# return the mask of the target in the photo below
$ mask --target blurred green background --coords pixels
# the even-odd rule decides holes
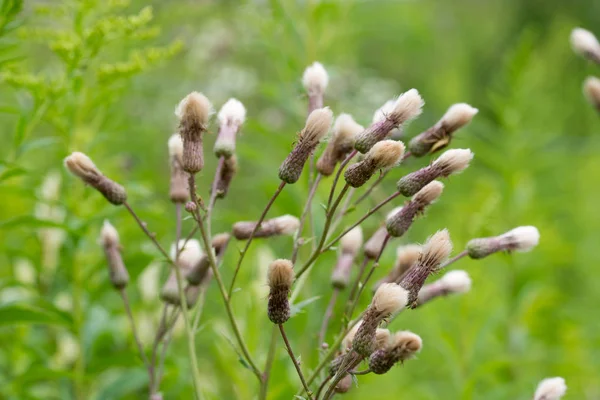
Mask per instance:
[[[412,229],[403,242],[422,242],[437,229],[448,227],[457,253],[471,237],[499,234],[518,225],[536,225],[541,233],[540,245],[531,253],[493,256],[481,261],[462,260],[454,267],[468,270],[474,282],[471,293],[438,301],[393,321],[390,330],[409,329],[423,336],[424,348],[418,358],[381,376],[364,376],[346,399],[530,399],[539,379],[562,375],[569,385],[568,399],[600,399],[600,270],[598,266],[600,171],[600,120],[581,94],[582,80],[600,70],[572,53],[568,38],[571,28],[581,26],[600,34],[600,2],[586,0],[418,1],[143,1],[131,0],[29,1],[3,0],[0,29],[0,399],[70,399],[75,397],[94,399],[145,399],[147,378],[135,348],[119,296],[109,284],[104,258],[97,240],[102,221],[107,218],[119,229],[132,282],[128,289],[144,343],[150,346],[161,308],[157,295],[168,269],[124,209],[108,205],[101,196],[65,173],[61,160],[74,149],[88,153],[104,173],[127,186],[130,202],[166,247],[174,239],[174,209],[168,198],[167,139],[176,127],[173,107],[191,90],[203,91],[218,108],[230,97],[240,98],[249,111],[238,146],[240,169],[228,198],[217,204],[214,232],[227,231],[234,221],[256,219],[278,184],[277,170],[305,119],[306,101],[300,80],[304,68],[317,59],[325,65],[331,78],[325,101],[336,113],[349,112],[364,125],[386,100],[415,86],[427,102],[422,116],[406,129],[408,139],[432,125],[453,102],[467,102],[481,110],[472,123],[458,134],[451,146],[473,149],[476,159],[464,174],[450,179],[440,201]],[[213,283],[209,289],[196,342],[204,396],[208,399],[255,399],[258,386],[254,377],[239,361],[218,290]],[[271,330],[266,314],[266,267],[272,258],[289,257],[292,239],[256,240],[242,270],[233,307],[253,357],[263,366]],[[321,258],[296,301],[309,303],[286,326],[295,351],[307,372],[318,363],[317,334],[330,293],[329,275],[336,257],[332,251]],[[190,399],[193,393],[184,332],[179,326],[170,348],[162,390],[166,399]],[[269,399],[290,399],[299,387],[298,377],[279,340]],[[269,215],[299,214],[307,193],[307,176],[285,189]],[[391,173],[369,200],[373,205],[391,193],[399,176],[426,164],[428,159],[411,160]],[[198,177],[201,194],[207,195],[215,164],[210,137],[206,146],[208,167]],[[314,209],[320,231],[330,178],[320,187]],[[221,273],[229,283],[240,243],[232,243]],[[396,202],[365,223],[365,234],[371,234]],[[384,254],[378,279],[395,260],[392,247]],[[352,222],[369,207],[365,203],[346,219]],[[336,320],[327,340],[340,328]],[[193,221],[184,221],[186,233]]]

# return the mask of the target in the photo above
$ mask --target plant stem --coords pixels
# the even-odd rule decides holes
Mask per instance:
[[[325,400],[329,399],[333,396],[335,388],[339,382],[347,373],[347,372],[353,368],[360,362],[361,358],[356,352],[350,351],[343,360],[342,364],[333,378],[331,383],[323,398]]]
[[[235,288],[235,282],[240,269],[244,258],[256,233],[260,227],[272,205],[285,186],[286,184],[283,180],[267,204],[248,239],[244,248],[240,254],[234,273],[229,290],[227,293],[227,297],[228,299],[232,297],[234,286]],[[202,230],[202,227],[199,228]]]
[[[312,400],[312,392],[307,384],[303,375],[299,364],[293,353],[292,349],[288,340],[284,329],[283,324],[279,324],[279,330],[284,341],[286,346],[287,351],[289,355],[292,360],[300,379],[309,399]]]
[[[351,289],[350,293],[348,297],[347,303],[345,308],[343,320],[344,320],[344,317],[348,319],[350,318],[349,313],[357,291],[358,289],[367,265],[370,261],[369,257],[364,257],[363,261],[360,266],[359,271]]]
[[[206,230],[202,219],[199,214],[197,208],[193,213],[195,219],[198,225],[205,250],[208,257],[209,263],[222,296],[230,323],[242,352],[251,368],[252,371],[259,381],[261,381],[261,373],[252,359],[248,350],[244,342],[238,327],[230,305],[230,297],[229,297],[216,263],[212,249],[210,235]],[[189,179],[189,184],[190,194],[193,202],[197,202],[195,178],[192,174]],[[284,185],[279,186],[282,189]]]
[[[373,371],[369,368],[365,369],[367,370],[358,371],[354,371],[350,373],[353,375],[366,375],[372,372]]]
[[[337,184],[342,172],[347,165],[350,161],[358,152],[359,151],[355,150],[348,155],[340,165],[332,183],[332,185],[329,196],[327,206],[327,210],[329,210],[332,202]]]
[[[324,229],[321,235],[320,241],[317,247],[307,262],[301,268],[296,275],[297,280],[310,266],[318,257],[321,254],[326,237],[336,209],[349,188],[350,186],[346,184],[339,194],[337,198],[330,208],[328,208]]]
[[[332,294],[331,298],[326,310],[321,327],[319,334],[319,346],[324,343],[325,338],[329,322],[333,313],[333,311],[338,295],[340,291],[339,288],[335,287]]]
[[[331,233],[335,232],[338,226],[341,222],[348,211],[352,197],[356,191],[356,188],[352,187],[349,191],[343,204],[337,216],[333,222],[330,229],[330,233]]]
[[[75,398],[81,400],[85,399],[85,356],[83,332],[84,330],[84,319],[82,299],[83,291],[83,282],[81,269],[76,260],[74,255],[71,260],[72,264],[73,284],[73,304],[74,326],[74,331],[77,338],[79,353],[75,363],[74,386]],[[77,249],[77,242],[73,248]]]
[[[331,376],[327,376],[319,386],[317,391],[316,394],[315,399],[318,400],[322,391],[326,385],[328,381],[332,378]]]
[[[278,331],[278,327],[275,325],[273,325],[270,341],[269,348],[262,377],[260,389],[259,400],[266,400],[267,396],[269,379],[271,370],[274,360],[276,352],[276,340]]]
[[[211,227],[212,218],[212,214],[215,204],[217,196],[217,184],[222,170],[225,162],[225,156],[220,156],[213,180],[211,190],[209,201],[206,214],[207,228],[207,232],[212,232]]]
[[[183,279],[180,269],[174,261],[170,258],[168,254],[157,241],[154,234],[150,233],[146,226],[133,210],[127,202],[122,203],[134,218],[142,230],[147,235],[162,254],[173,267],[176,275],[180,303],[185,325],[188,344],[188,349],[191,367],[192,369],[192,377],[196,395],[198,399],[202,398],[199,386],[200,379],[195,352],[194,336],[191,328],[187,306],[183,286]],[[213,254],[209,250],[208,254]]]
[[[319,173],[314,181],[312,185],[301,216],[299,226],[294,239],[294,243],[291,261],[293,265],[296,262],[298,254],[302,239],[302,233],[305,222],[310,210],[312,206],[312,202],[318,186],[323,176]]]
[[[137,331],[133,315],[128,297],[125,288],[120,288],[119,292],[122,298],[124,305],[129,321],[131,325],[133,335],[141,358],[145,365],[148,370],[150,381],[152,381],[152,377],[153,373],[150,363],[146,355],[142,344]]]
[[[464,250],[458,254],[439,267],[439,269],[440,269],[444,268],[453,263],[463,258],[468,255],[468,251],[466,250]]]

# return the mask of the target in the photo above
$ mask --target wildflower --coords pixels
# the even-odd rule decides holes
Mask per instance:
[[[123,262],[120,250],[120,245],[118,232],[108,221],[104,221],[100,237],[100,241],[104,250],[108,263],[110,276],[110,280],[113,286],[118,289],[122,289],[126,287],[129,281],[129,274]]]
[[[294,272],[292,263],[288,260],[282,259],[273,261],[269,266],[268,273],[269,296],[268,305],[268,316],[271,321],[276,324],[283,324],[290,318],[291,312],[288,297],[290,289],[294,279]]]
[[[546,378],[540,382],[537,388],[534,396],[534,400],[558,400],[564,396],[567,390],[567,387],[564,378],[560,377],[556,377],[552,378]]]
[[[373,116],[372,123],[375,124],[385,120],[386,116],[391,113],[394,107],[396,100],[392,99],[387,101],[384,105],[375,111]],[[390,133],[388,134],[390,139],[395,140],[399,140],[402,136],[404,132],[403,126],[399,126],[392,129]]]
[[[419,157],[428,153],[432,153],[446,147],[451,141],[453,133],[468,124],[478,112],[477,109],[465,103],[458,103],[451,106],[440,120],[436,124],[426,131],[418,135],[411,140],[408,147],[412,155]]]
[[[344,160],[347,155],[353,150],[355,139],[357,134],[365,129],[360,125],[348,114],[342,114],[337,117],[333,128],[333,132],[331,138],[316,165],[317,169],[322,175],[327,176],[331,175],[335,168],[336,164]]]
[[[237,158],[234,154],[231,157],[227,158],[223,161],[223,165],[220,171],[219,177],[217,175],[216,194],[216,198],[224,198],[228,191],[232,180],[237,171],[238,167],[238,163]]]
[[[420,95],[416,89],[411,89],[398,97],[390,111],[384,119],[371,125],[357,136],[355,145],[355,149],[364,154],[370,150],[376,143],[389,137],[393,129],[417,117],[421,114],[424,102]]]
[[[479,238],[470,240],[467,244],[467,249],[469,257],[476,259],[480,259],[500,251],[514,251],[527,252],[536,247],[539,242],[540,235],[538,229],[533,226],[522,226],[495,237]]]
[[[401,331],[395,333],[384,348],[375,351],[369,358],[369,367],[374,374],[383,374],[387,372],[397,363],[401,363],[413,357],[416,353],[420,351],[422,347],[422,339],[417,335],[409,331]]]
[[[470,149],[452,149],[445,152],[430,165],[419,170],[411,173],[405,176],[398,181],[397,186],[398,191],[405,196],[412,196],[429,183],[436,179],[443,177],[447,177],[453,174],[461,172],[467,168],[474,155]]]
[[[315,62],[305,69],[302,79],[302,83],[309,97],[309,113],[316,109],[323,107],[323,100],[324,94],[329,82],[329,77],[327,72],[321,63]]]
[[[214,147],[214,152],[217,157],[223,157],[228,158],[234,155],[236,135],[240,129],[245,120],[246,114],[246,110],[243,104],[235,98],[231,98],[223,105],[217,116],[219,123],[219,132]]]
[[[410,244],[409,245],[399,246],[396,252],[396,260],[394,266],[390,271],[386,277],[385,277],[376,284],[375,289],[383,283],[394,282],[398,283],[402,277],[417,261],[421,253],[422,248],[420,245]]]
[[[209,118],[212,113],[212,105],[206,96],[197,92],[192,92],[183,99],[177,107],[175,113],[179,120],[179,132],[183,140],[182,168],[191,175],[201,171],[204,165],[203,150],[203,135],[207,130]]]
[[[361,186],[368,181],[377,170],[390,168],[396,165],[401,161],[405,149],[403,143],[391,140],[385,140],[377,143],[368,152],[363,160],[350,166],[344,173],[344,178],[349,185],[356,188]]]
[[[394,237],[399,237],[405,234],[408,230],[416,217],[424,212],[427,207],[439,198],[443,190],[444,185],[438,181],[432,181],[416,193],[410,201],[406,203],[404,207],[397,212],[386,219],[386,225],[388,233]]]
[[[419,292],[417,302],[419,306],[426,303],[434,298],[451,294],[459,294],[468,292],[471,287],[471,279],[466,271],[458,270],[454,270],[447,273],[440,279],[430,284],[423,286]]]
[[[253,237],[269,237],[279,235],[292,235],[299,227],[300,223],[297,217],[289,215],[284,215],[279,217],[263,221]],[[252,221],[241,221],[233,224],[233,234],[236,239],[240,240],[249,239],[256,226],[256,222]]]
[[[304,165],[321,140],[327,133],[331,125],[333,117],[331,110],[328,107],[316,109],[309,114],[304,128],[300,133],[296,145],[281,165],[279,171],[279,178],[286,183],[293,184],[298,180],[302,172]]]
[[[593,62],[600,64],[600,44],[594,33],[582,28],[576,28],[572,30],[570,37],[571,45],[575,53],[576,53]]]
[[[93,187],[97,190],[111,203],[115,205],[119,205],[125,202],[127,197],[125,189],[122,186],[103,175],[88,156],[80,152],[75,152],[64,159],[64,164],[69,171],[74,175],[78,177],[85,183]]]

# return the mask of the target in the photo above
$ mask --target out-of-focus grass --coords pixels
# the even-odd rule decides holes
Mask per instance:
[[[109,218],[120,232],[132,281],[129,291],[144,340],[150,341],[160,303],[142,296],[155,271],[163,280],[167,270],[128,216],[62,172],[61,159],[76,148],[91,154],[103,171],[127,186],[131,202],[166,246],[174,237],[174,212],[167,196],[168,176],[166,141],[175,128],[174,106],[189,90],[202,90],[218,106],[234,95],[248,107],[248,119],[238,143],[240,169],[228,198],[218,203],[214,230],[227,231],[236,220],[256,218],[277,185],[277,168],[304,122],[306,103],[299,80],[304,67],[316,59],[324,63],[332,77],[325,102],[337,113],[350,112],[364,125],[383,102],[411,86],[419,89],[427,103],[424,114],[406,130],[409,138],[433,124],[451,103],[465,101],[481,109],[473,123],[458,134],[451,146],[473,149],[476,159],[464,174],[450,179],[440,200],[402,242],[422,242],[436,230],[447,226],[458,252],[471,237],[497,234],[518,225],[537,225],[543,237],[532,253],[494,256],[481,261],[464,260],[455,266],[471,273],[474,288],[469,294],[439,301],[399,317],[390,328],[412,330],[423,337],[425,347],[417,359],[382,376],[364,376],[346,398],[490,399],[529,398],[537,382],[547,376],[565,376],[571,399],[600,398],[600,333],[595,311],[600,298],[597,241],[600,217],[596,207],[600,174],[600,120],[581,95],[583,77],[600,71],[571,53],[567,40],[571,28],[582,25],[600,34],[600,5],[588,1],[476,2],[465,0],[453,2],[152,2],[158,34],[140,42],[134,37],[110,43],[97,57],[68,72],[57,100],[38,88],[31,92],[4,82],[0,102],[2,175],[0,218],[0,311],[0,397],[11,399],[73,399],[73,382],[78,382],[86,398],[141,398],[146,382],[119,299],[109,285],[102,253],[96,242],[102,219]],[[258,390],[252,374],[239,363],[218,290],[210,287],[196,346],[205,398],[251,398]],[[273,257],[290,257],[290,239],[256,240],[242,270],[233,306],[252,354],[262,367],[271,330],[266,315],[265,268]],[[28,4],[0,40],[3,70],[39,72],[50,78],[60,76],[64,62],[48,50],[48,37],[36,42],[22,35],[25,28],[50,26],[76,32],[79,27],[66,7],[71,2],[49,3],[50,14],[36,15],[34,4]],[[330,292],[328,278],[335,258],[332,252],[319,261],[297,302],[320,296],[287,324],[287,332],[306,372],[318,362],[316,337]],[[101,64],[126,60],[131,51],[147,46],[166,47],[175,40],[183,40],[183,50],[110,83],[85,75]],[[182,329],[173,340],[163,387],[165,398],[190,398],[191,381]],[[60,197],[50,202],[66,214],[63,222],[43,225],[34,216],[41,200],[40,185],[51,170],[63,177]],[[300,384],[282,345],[278,346],[269,399],[291,398]],[[307,192],[306,178],[285,190],[270,214],[299,213]],[[66,231],[55,268],[49,267],[39,230],[50,225]],[[393,172],[368,201],[374,204],[388,195],[401,175],[425,164],[429,160],[411,160]],[[208,167],[199,176],[200,190],[206,195],[216,162],[209,156],[213,138],[206,144]],[[329,180],[319,190],[314,211],[321,227]],[[115,15],[137,14],[148,2],[134,1],[129,7],[116,9]],[[230,250],[222,269],[228,283],[238,255]],[[30,126],[17,153],[13,145],[21,123]],[[86,364],[75,369],[78,331]],[[383,275],[395,257],[391,250],[384,255],[378,275]],[[391,205],[364,225],[369,235]],[[36,107],[50,98],[49,112],[36,121]],[[102,2],[79,3],[86,10],[101,10]],[[367,203],[348,217],[351,221],[367,209]]]

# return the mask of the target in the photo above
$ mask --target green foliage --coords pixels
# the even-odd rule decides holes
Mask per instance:
[[[168,272],[165,264],[123,209],[110,206],[99,195],[63,173],[61,160],[74,149],[88,153],[106,174],[127,187],[131,203],[166,248],[175,236],[174,212],[168,198],[167,139],[175,127],[173,108],[188,91],[201,90],[219,107],[228,97],[237,97],[248,107],[248,118],[238,143],[240,171],[227,198],[217,203],[214,232],[228,231],[234,221],[255,219],[277,186],[277,170],[305,119],[306,103],[299,80],[304,67],[318,59],[332,75],[325,102],[337,113],[348,112],[367,125],[375,109],[397,93],[416,86],[427,102],[423,115],[406,130],[407,139],[433,124],[452,102],[466,101],[481,109],[473,123],[456,137],[451,146],[473,149],[476,159],[466,172],[449,180],[441,200],[412,229],[405,242],[423,242],[430,233],[447,226],[458,252],[470,238],[500,233],[519,225],[537,225],[542,235],[540,246],[528,254],[496,255],[481,261],[463,260],[456,266],[471,273],[474,290],[404,314],[390,325],[392,330],[408,329],[423,336],[424,348],[418,359],[383,376],[361,376],[346,399],[389,399],[398,395],[416,399],[489,399],[530,398],[538,381],[547,376],[565,376],[571,399],[596,399],[600,394],[600,330],[593,314],[600,299],[596,259],[600,214],[597,210],[600,141],[598,116],[581,95],[582,79],[600,71],[573,54],[567,41],[571,27],[583,26],[600,35],[599,5],[589,1],[415,2],[206,2],[98,0],[31,2],[3,0],[0,13],[0,191],[0,399],[138,399],[147,396],[147,379],[118,295],[109,284],[104,258],[96,240],[103,220],[109,218],[120,234],[132,283],[128,290],[144,344],[150,346],[161,305],[156,295]],[[210,285],[195,340],[204,398],[254,398],[259,387],[238,350],[215,283]],[[290,239],[256,240],[241,271],[232,305],[247,344],[259,367],[264,366],[272,327],[266,316],[266,266],[275,257],[290,257]],[[315,342],[330,294],[329,276],[336,252],[324,254],[292,301],[294,314],[285,328],[304,371],[311,372],[322,353]],[[193,390],[183,330],[176,328],[167,359],[162,390],[166,399],[189,399]],[[278,341],[268,398],[292,399],[301,385],[282,344]],[[430,160],[412,160],[390,174],[385,183],[347,217],[348,224],[390,194],[400,176],[425,164]],[[269,215],[298,214],[309,190],[305,177],[282,193]],[[212,137],[206,143],[207,168],[199,177],[199,192],[206,197],[216,163],[210,153]],[[330,179],[318,190],[313,209],[320,234]],[[242,244],[233,242],[223,263],[223,277],[229,283]],[[387,207],[364,224],[366,236],[374,231],[387,211],[401,202]],[[374,279],[379,279],[394,259],[393,251],[386,252]],[[326,340],[332,344],[341,322],[335,321]],[[307,257],[312,241],[301,248],[301,260]],[[189,233],[194,221],[185,219],[182,230]],[[368,305],[366,295],[358,308]]]

